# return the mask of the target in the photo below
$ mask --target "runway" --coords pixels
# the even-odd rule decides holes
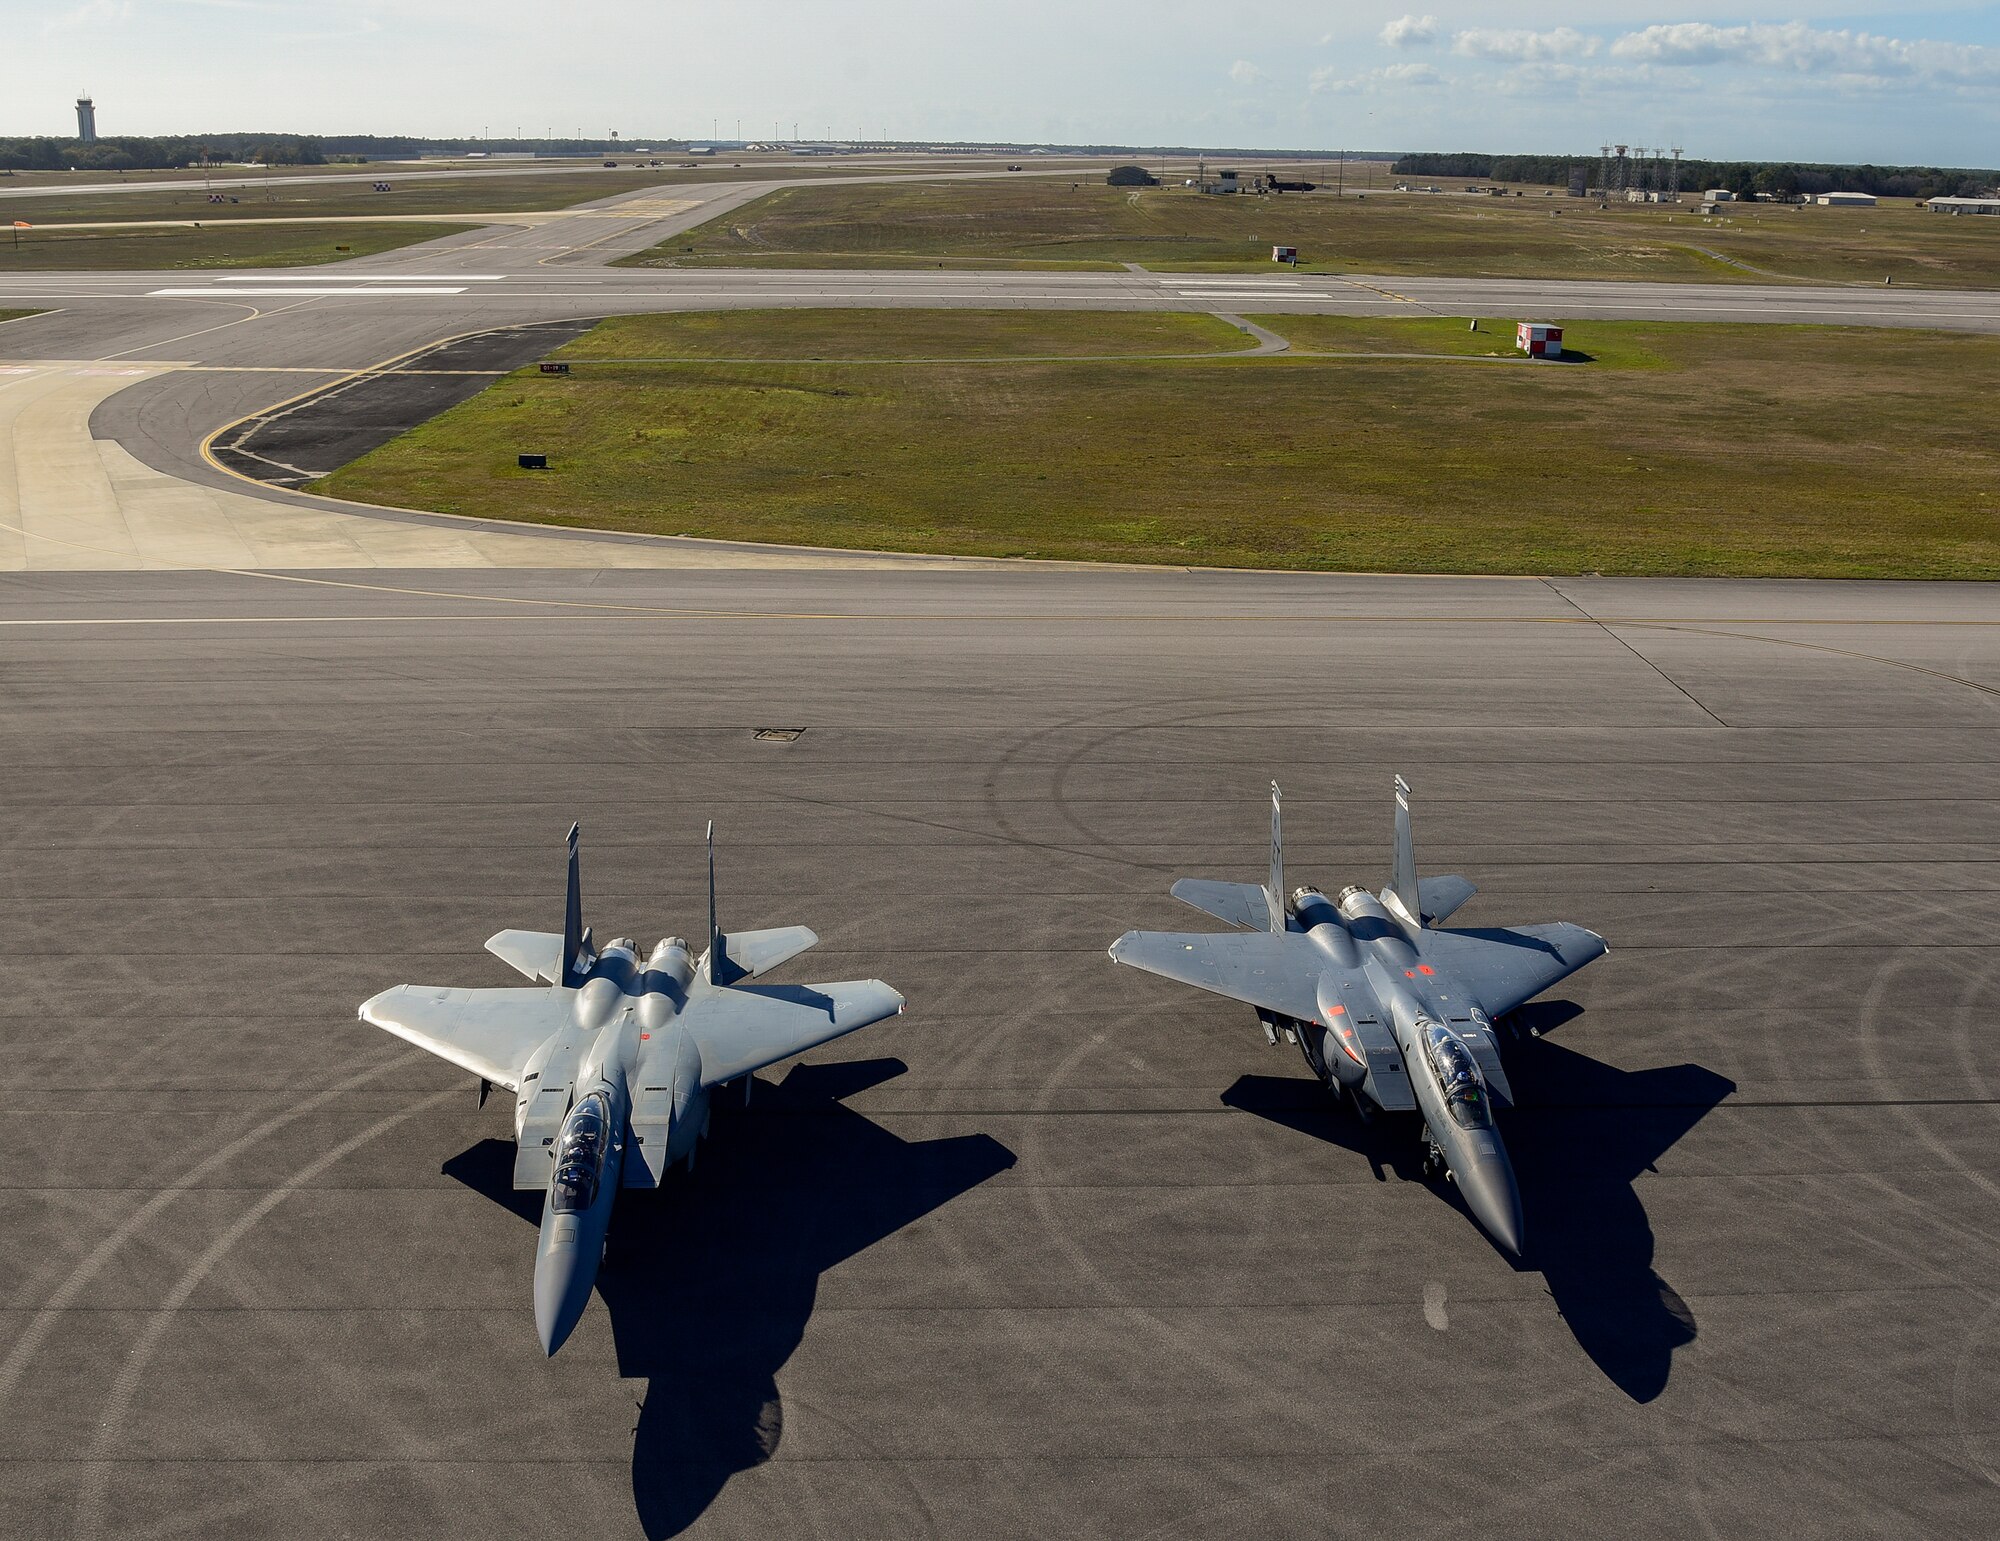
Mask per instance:
[[[509,322],[703,303],[1112,304],[1217,309],[1499,302],[1486,286],[1201,299],[1188,275],[671,273],[594,266],[716,212],[611,205],[326,270],[334,296],[154,296],[186,274],[51,280],[45,316],[0,327],[0,512],[0,671],[0,742],[11,808],[0,909],[8,1134],[0,1164],[0,1447],[6,1536],[1101,1536],[1989,1534],[2000,1524],[2000,1162],[1995,1143],[2000,606],[1987,586],[1305,576],[955,565],[625,540],[357,509],[242,483],[199,453],[214,428],[457,334]],[[582,819],[586,916],[603,936],[700,932],[702,822],[715,818],[725,925],[812,924],[825,940],[780,979],[886,977],[911,1011],[764,1080],[749,1110],[722,1109],[694,1175],[619,1211],[632,1246],[561,1357],[541,1359],[528,1297],[534,1226],[507,1185],[509,1110],[353,1016],[386,984],[506,985],[479,943],[499,927],[555,924],[563,830]],[[1284,783],[1292,882],[1386,881],[1393,771],[1415,783],[1419,865],[1480,882],[1466,924],[1575,919],[1613,949],[1525,1018],[1507,1137],[1521,1175],[1532,1259],[1512,1268],[1442,1192],[1415,1181],[1415,1140],[1340,1118],[1247,1013],[1111,966],[1103,948],[1126,927],[1205,924],[1165,893],[1177,874],[1255,879],[1265,864],[1265,783]],[[2000,298],[1783,289],[1833,319],[1990,327]],[[1546,303],[1737,305],[1759,291],[1573,285]]]
[[[1994,1000],[1995,724],[2000,608],[1981,587],[1037,573],[525,573],[28,575],[0,579],[10,876],[0,920],[9,1055],[1,1527],[10,1536],[493,1534],[1295,1536],[1413,1530],[1510,1536],[1842,1533],[1981,1536],[2000,1518]],[[534,1230],[504,1186],[509,1115],[459,1075],[353,1020],[355,1003],[387,983],[506,984],[481,939],[558,913],[561,831],[583,820],[587,916],[603,935],[700,929],[702,821],[717,819],[726,920],[815,925],[825,942],[783,978],[887,977],[912,1006],[721,1114],[694,1176],[619,1218],[638,1245],[558,1360],[540,1359],[527,1291]],[[1293,882],[1384,881],[1394,769],[1416,783],[1419,861],[1481,882],[1466,924],[1571,917],[1611,938],[1516,1053],[1509,1139],[1521,1169],[1534,1266],[1516,1272],[1442,1193],[1411,1179],[1410,1148],[1330,1113],[1290,1051],[1266,1049],[1249,1013],[1113,968],[1102,948],[1126,926],[1203,924],[1164,892],[1180,872],[1254,878],[1264,862],[1264,782],[1284,783]]]

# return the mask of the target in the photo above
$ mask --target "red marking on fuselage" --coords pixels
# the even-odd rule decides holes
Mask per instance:
[[[1428,965],[1419,965],[1418,972],[1426,976],[1434,975],[1435,971],[1433,967]]]

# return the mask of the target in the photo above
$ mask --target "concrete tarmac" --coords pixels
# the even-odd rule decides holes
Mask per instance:
[[[11,814],[0,922],[7,1139],[0,1148],[2,1533],[11,1537],[1177,1535],[1990,1535],[2000,1524],[2000,1155],[1996,1155],[1999,602],[1983,586],[1411,579],[1014,570],[1006,573],[31,574],[0,578],[0,740]],[[700,932],[702,821],[715,818],[726,923],[811,923],[825,940],[782,978],[887,977],[910,1013],[765,1076],[751,1108],[722,1110],[694,1175],[620,1203],[621,1254],[573,1342],[545,1362],[530,1319],[531,1210],[507,1188],[509,1109],[353,1016],[384,985],[516,983],[479,945],[495,928],[556,923],[563,829],[582,819],[587,916],[602,935]],[[1531,1258],[1516,1269],[1415,1169],[1413,1131],[1340,1116],[1243,1010],[1111,966],[1103,947],[1128,925],[1206,927],[1165,893],[1177,873],[1256,880],[1264,866],[1266,780],[1284,783],[1293,882],[1385,881],[1394,770],[1414,781],[1420,864],[1480,882],[1467,925],[1570,918],[1606,933],[1613,950],[1532,1013],[1505,1128],[1522,1176]]]

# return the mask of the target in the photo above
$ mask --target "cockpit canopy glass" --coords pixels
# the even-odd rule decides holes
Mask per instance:
[[[565,1122],[557,1151],[556,1170],[551,1189],[553,1209],[558,1214],[588,1211],[597,1196],[610,1143],[610,1107],[603,1093],[597,1091],[578,1103]]]
[[[1470,1049],[1462,1040],[1440,1025],[1433,1024],[1425,1032],[1426,1051],[1447,1108],[1454,1120],[1462,1127],[1470,1129],[1490,1129],[1493,1125],[1491,1106],[1483,1079]]]

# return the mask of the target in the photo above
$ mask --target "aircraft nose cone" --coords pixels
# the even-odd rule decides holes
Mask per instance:
[[[1458,1186],[1474,1216],[1496,1243],[1512,1256],[1521,1258],[1523,1225],[1518,1189],[1506,1154],[1496,1145],[1494,1153],[1477,1155],[1463,1161],[1454,1173]]]
[[[537,1333],[546,1355],[552,1357],[573,1331],[588,1302],[594,1280],[595,1266],[586,1266],[576,1244],[562,1241],[544,1248],[537,1257],[533,1293]]]

